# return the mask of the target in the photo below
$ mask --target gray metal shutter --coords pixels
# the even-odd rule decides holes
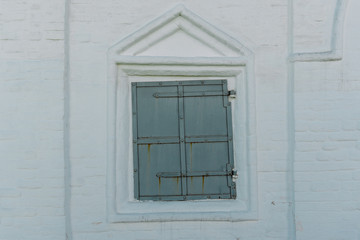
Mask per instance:
[[[189,199],[220,198],[236,198],[235,185],[232,180],[233,160],[231,108],[228,98],[227,82],[223,80],[207,80],[209,81],[157,82],[133,83],[132,88],[133,109],[134,163],[135,197],[141,200],[184,200]]]

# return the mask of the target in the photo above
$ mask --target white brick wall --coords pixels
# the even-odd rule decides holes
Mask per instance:
[[[350,1],[346,17],[344,41],[344,59],[340,62],[298,63],[295,68],[295,108],[296,118],[295,189],[296,207],[297,239],[332,239],[336,240],[347,239],[360,239],[360,213],[359,208],[360,184],[357,177],[360,173],[360,150],[358,146],[360,135],[358,124],[360,117],[360,112],[357,106],[360,102],[359,91],[360,75],[355,64],[360,55],[359,38],[358,32],[354,31],[356,23],[360,20],[357,13],[360,6],[357,1]]]
[[[63,206],[64,198],[63,129],[63,101],[64,25],[64,4],[62,0],[46,1],[11,1],[1,0],[0,6],[0,131],[0,239],[4,240],[31,239],[64,239],[64,211]]]
[[[288,110],[289,90],[288,41],[293,37],[295,53],[326,51],[330,49],[333,19],[337,0],[294,0],[294,36],[288,35],[289,0],[222,0],[175,1],[153,0],[144,1],[116,0],[93,1],[83,0],[70,0],[70,128],[71,200],[72,239],[131,239],[145,240],[156,239],[288,240],[293,239],[291,207],[291,175],[293,171],[295,181],[294,188],[296,228],[296,240],[360,240],[360,71],[358,65],[360,53],[360,37],[358,29],[360,4],[357,0],[349,0],[344,31],[344,59],[339,61],[294,62],[294,71],[294,102],[295,126],[295,159],[288,159],[289,137],[288,121],[291,117]],[[235,222],[171,222],[139,223],[108,223],[106,212],[106,149],[107,51],[114,43],[168,10],[180,2],[202,17],[229,34],[252,45],[255,57],[256,105],[256,115],[258,201],[258,220]],[[0,0],[0,220],[0,240],[27,239],[65,239],[64,194],[64,32],[65,0],[40,0],[20,1]]]

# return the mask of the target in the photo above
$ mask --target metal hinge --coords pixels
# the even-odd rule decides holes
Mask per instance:
[[[231,98],[236,98],[236,91],[235,90],[231,90],[229,91],[228,92],[228,96]]]
[[[238,173],[237,171],[233,166],[233,165],[228,163],[227,165],[226,163],[226,168],[227,172],[231,173],[229,174],[232,178],[233,183],[238,177]]]
[[[238,177],[238,173],[236,169],[232,169],[231,173],[232,177],[232,180],[235,181]]]

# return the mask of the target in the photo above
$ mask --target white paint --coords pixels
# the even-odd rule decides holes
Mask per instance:
[[[224,55],[218,50],[213,48],[210,44],[206,44],[206,45],[185,32],[180,30],[178,30],[168,37],[164,39],[162,39],[157,42],[151,47],[135,55],[148,56],[166,56],[189,57],[220,57]],[[192,52],[189,53],[188,46],[192,46],[191,47]]]
[[[0,125],[0,239],[4,240],[27,239],[49,239],[60,240],[65,239],[64,191],[64,152],[63,135],[64,95],[63,91],[64,63],[64,0],[49,1],[38,0],[25,2],[9,1],[0,1]]]
[[[256,147],[255,142],[245,140],[249,134],[248,130],[255,133],[255,129],[248,129],[247,122],[255,122],[255,112],[251,110],[251,118],[246,114],[250,104],[255,102],[255,96],[250,94],[252,90],[246,87],[252,85],[250,69],[252,62],[252,56],[248,50],[245,56],[239,51],[245,47],[225,34],[219,32],[204,39],[203,35],[216,29],[180,5],[170,12],[176,17],[168,19],[169,12],[158,18],[164,20],[144,27],[136,32],[144,32],[150,34],[141,36],[140,40],[136,37],[131,40],[136,43],[123,51],[124,42],[120,42],[112,48],[109,56],[108,103],[110,105],[108,113],[108,196],[107,194],[109,220],[113,222],[193,220],[226,221],[234,221],[256,219],[257,213],[256,161],[255,157],[249,158],[249,151],[253,151]],[[132,144],[131,105],[130,83],[134,81],[187,80],[212,79],[228,79],[231,87],[238,91],[239,97],[234,100],[233,110],[235,167],[239,169],[240,176],[237,180],[237,189],[239,197],[235,200],[218,200],[178,201],[168,202],[134,201]],[[172,33],[174,27],[182,29],[185,24],[181,16],[185,16],[192,21],[187,21],[188,34],[179,37]],[[147,57],[121,57],[122,54],[133,56],[141,52],[141,55],[152,55]],[[224,42],[232,42],[231,50]],[[239,57],[233,57],[237,50]],[[153,36],[160,35],[166,40]],[[193,39],[203,39],[194,43]],[[214,48],[220,54],[214,54]],[[157,45],[152,44],[155,38]],[[117,72],[112,69],[117,66]],[[155,32],[148,29],[156,29]],[[171,32],[170,36],[165,32]],[[244,75],[247,70],[248,76]]]
[[[331,26],[330,41],[330,49],[326,51],[306,52],[300,52],[292,53],[289,58],[291,62],[305,62],[328,61],[337,61],[342,59],[343,39],[343,28],[345,16],[346,7],[349,0],[337,0],[336,3]],[[321,9],[324,5],[328,4],[328,1],[322,1],[322,5],[318,5],[318,9]]]
[[[125,0],[92,1],[80,0],[61,0],[51,1],[33,0],[29,1],[0,1],[0,109],[0,239],[144,239],[247,239],[296,239],[345,240],[360,239],[359,190],[360,114],[358,108],[360,86],[359,57],[359,0],[317,0],[285,1],[281,0],[237,1],[180,0],[181,5],[176,1],[151,0],[140,2]],[[228,211],[216,206],[202,216],[200,212],[211,206],[207,201],[196,201],[202,208],[185,211],[185,205],[172,211],[159,207],[145,217],[150,222],[122,223],[125,212],[119,207],[124,203],[141,204],[130,200],[118,203],[115,195],[107,197],[108,168],[113,169],[107,162],[107,75],[115,84],[118,80],[141,81],[158,78],[148,74],[161,75],[160,79],[227,78],[239,92],[236,101],[246,104],[236,106],[238,116],[232,116],[245,124],[238,127],[239,139],[246,132],[247,152],[236,149],[237,153],[248,153],[248,157],[240,157],[239,165],[246,163],[240,159],[256,159],[257,166],[248,165],[243,168],[242,178],[250,179],[250,184],[239,179],[240,191],[250,191],[240,195],[239,201],[231,206],[237,213],[229,215]],[[114,62],[113,68],[108,69],[107,50],[122,37],[116,55],[108,59]],[[141,210],[128,208],[132,221],[139,221],[137,213]],[[131,182],[127,180],[126,196],[132,196]],[[107,209],[109,199],[114,199],[114,205]],[[207,221],[170,221],[191,219]],[[119,68],[123,75],[114,77]],[[120,154],[121,159],[132,160]],[[118,189],[122,182],[115,182]],[[257,181],[257,190],[252,186]],[[211,23],[203,21],[197,14]]]

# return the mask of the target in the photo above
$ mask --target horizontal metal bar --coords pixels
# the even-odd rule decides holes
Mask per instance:
[[[185,143],[199,143],[218,142],[226,142],[232,140],[232,139],[225,135],[217,135],[213,136],[186,136],[185,139]],[[146,137],[138,138],[135,142],[135,143],[140,144],[173,144],[180,143],[180,141],[179,137],[171,136],[167,137]]]
[[[140,196],[139,199],[140,200],[162,201],[176,201],[195,200],[216,199],[229,199],[233,198],[228,194],[218,195],[212,194],[214,195],[195,195],[177,196]]]
[[[168,196],[164,195],[166,196],[152,195],[154,196],[139,196],[139,200],[158,200],[167,201],[171,201],[178,200],[176,201],[185,200],[187,199],[183,197],[185,196],[179,195]]]
[[[161,93],[155,93],[152,95],[156,98],[169,98],[176,97],[180,97],[180,94],[176,92],[163,92]]]
[[[198,172],[193,172],[183,173],[183,174],[179,172],[160,172],[156,174],[157,177],[164,178],[184,177],[199,177],[218,176],[228,176],[232,174],[232,172],[230,171],[196,171]]]
[[[232,198],[230,194],[197,194],[199,195],[194,194],[192,195],[167,195],[161,196],[157,195],[147,196],[141,196],[140,195],[139,200],[160,200],[164,201],[183,200],[191,200],[210,199],[230,199]]]
[[[169,178],[180,177],[183,175],[179,172],[159,172],[155,175],[158,177],[165,178]],[[185,176],[184,173],[183,176]]]
[[[233,198],[229,195],[231,194],[203,194],[201,195],[188,195],[186,196],[186,200],[209,199],[229,199]]]
[[[179,137],[175,137],[159,138],[153,137],[155,138],[138,138],[137,140],[137,144],[170,144],[175,144],[180,142]]]
[[[186,174],[186,177],[201,177],[205,176],[203,177],[212,176],[226,176],[231,175],[231,172],[217,171],[218,172],[213,171],[215,172],[205,171],[200,171],[196,172],[190,172]]]
[[[132,84],[137,86],[138,87],[144,87],[163,86],[179,86],[179,85],[183,86],[187,86],[206,85],[221,85],[227,82],[225,81],[227,80],[190,80],[192,81],[187,80],[185,81],[175,81],[147,82],[133,82]]]
[[[210,96],[228,96],[228,93],[227,92],[217,91],[195,91],[197,92],[193,91],[195,92],[186,92],[184,93],[184,97],[193,97]]]
[[[169,92],[155,93],[152,95],[156,98],[166,98],[185,97],[197,97],[216,96],[229,96],[229,92],[215,91],[195,91],[193,92],[186,92],[183,94],[175,92]]]
[[[229,138],[227,137],[229,136],[204,136],[194,137],[190,136],[192,137],[185,137],[185,142],[188,143],[200,143],[217,142],[226,142],[233,139]]]

